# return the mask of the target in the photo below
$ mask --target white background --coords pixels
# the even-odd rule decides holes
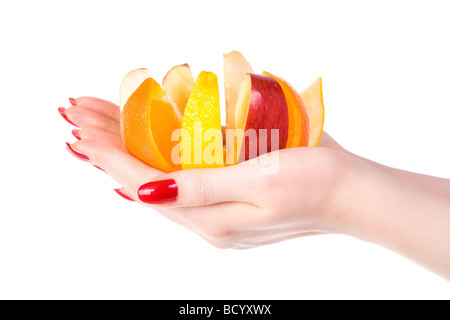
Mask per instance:
[[[196,73],[203,69],[221,74],[223,52],[240,50],[260,73],[263,69],[286,78],[300,91],[319,76],[323,78],[326,113],[325,130],[352,152],[385,164],[413,171],[450,178],[449,122],[450,116],[450,21],[447,1],[209,1],[79,1],[1,1],[0,6],[1,180],[0,189],[0,298],[117,299],[121,298],[154,299],[176,298],[273,299],[377,299],[450,298],[450,288],[447,282],[419,266],[385,249],[340,235],[320,236],[293,240],[257,249],[240,251],[215,249],[194,234],[170,222],[154,212],[122,199],[113,191],[118,185],[104,173],[72,157],[65,149],[64,141],[73,141],[71,128],[56,111],[59,106],[69,107],[68,96],[92,95],[117,102],[119,83],[126,72],[138,67],[148,67],[159,81],[170,67],[189,61]]]

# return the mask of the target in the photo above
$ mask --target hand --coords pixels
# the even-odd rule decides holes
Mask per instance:
[[[83,98],[76,99],[76,105],[65,111],[66,116],[81,128],[77,135],[82,139],[72,145],[75,150],[87,156],[91,163],[102,168],[124,187],[120,190],[135,201],[153,208],[170,219],[189,228],[217,247],[236,248],[248,248],[296,237],[313,234],[335,232],[330,223],[330,213],[327,209],[334,204],[346,167],[351,159],[335,141],[325,134],[322,140],[322,148],[297,148],[271,153],[270,157],[279,157],[279,171],[272,175],[263,175],[264,168],[261,163],[255,164],[248,162],[226,168],[185,170],[167,174],[146,165],[126,152],[119,131],[119,108],[112,103],[94,98]],[[176,200],[160,205],[145,204],[138,196],[138,189],[148,181],[174,180],[177,188]]]
[[[184,170],[167,174],[146,165],[127,153],[119,133],[119,107],[109,102],[93,98],[82,97],[73,101],[76,105],[62,112],[64,117],[81,128],[77,134],[81,140],[72,145],[74,152],[78,152],[94,165],[101,167],[122,185],[121,193],[130,198],[159,212],[168,218],[190,229],[215,246],[222,248],[249,248],[307,235],[326,233],[341,233],[384,246],[408,257],[450,279],[450,181],[390,168],[355,155],[344,149],[324,132],[319,147],[286,149],[261,156],[256,164],[248,162],[224,168]],[[262,175],[264,156],[279,161],[278,171],[271,175]]]

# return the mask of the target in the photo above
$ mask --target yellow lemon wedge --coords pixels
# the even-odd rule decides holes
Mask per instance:
[[[223,147],[220,116],[219,90],[217,77],[214,73],[204,71],[199,74],[186,106],[182,123],[180,151],[182,169],[220,167],[224,167],[223,154]]]

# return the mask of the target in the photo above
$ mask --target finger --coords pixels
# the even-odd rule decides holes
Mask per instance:
[[[89,108],[81,106],[74,106],[65,110],[65,114],[68,119],[80,127],[91,126],[97,127],[108,131],[115,134],[120,135],[120,126],[119,122],[97,112]]]
[[[80,140],[82,139],[89,140],[99,140],[105,143],[114,145],[121,148],[121,149],[125,150],[125,146],[124,146],[122,138],[118,135],[97,127],[87,126],[88,127],[83,127],[78,131],[76,133],[76,138]]]
[[[229,202],[248,202],[252,199],[250,190],[254,189],[261,177],[261,173],[257,164],[248,164],[244,165],[240,165],[221,168],[207,168],[183,170],[159,176],[139,188],[138,194],[141,201],[150,204],[162,204],[172,206],[204,206],[218,203]]]
[[[115,104],[111,102],[104,100],[96,98],[90,97],[79,97],[71,100],[73,105],[78,106],[82,106],[91,109],[91,110],[110,118],[119,122],[120,118],[120,108]]]
[[[153,179],[157,176],[162,174],[163,172],[147,165],[131,155],[123,149],[115,145],[105,143],[99,140],[87,140],[83,139],[72,144],[72,147],[88,158],[90,162],[102,168],[112,177],[124,187],[133,194],[137,194],[139,186],[145,182]]]
[[[127,189],[122,187],[123,188],[118,188],[113,190],[121,197],[126,200],[133,202],[135,202],[135,200],[133,198],[133,194],[128,191]]]

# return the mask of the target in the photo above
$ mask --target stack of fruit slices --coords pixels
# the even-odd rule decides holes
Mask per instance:
[[[161,86],[154,80],[147,69],[136,69],[125,75],[120,88],[121,134],[128,152],[150,166],[166,172],[192,168],[217,167],[236,164],[277,149],[300,147],[313,147],[318,145],[322,133],[324,120],[324,110],[321,77],[300,94],[286,81],[267,72],[256,74],[241,53],[234,51],[224,55],[224,75],[226,110],[225,140],[222,136],[220,113],[218,79],[213,72],[201,72],[195,82],[190,67],[186,64],[174,67],[165,75]]]

